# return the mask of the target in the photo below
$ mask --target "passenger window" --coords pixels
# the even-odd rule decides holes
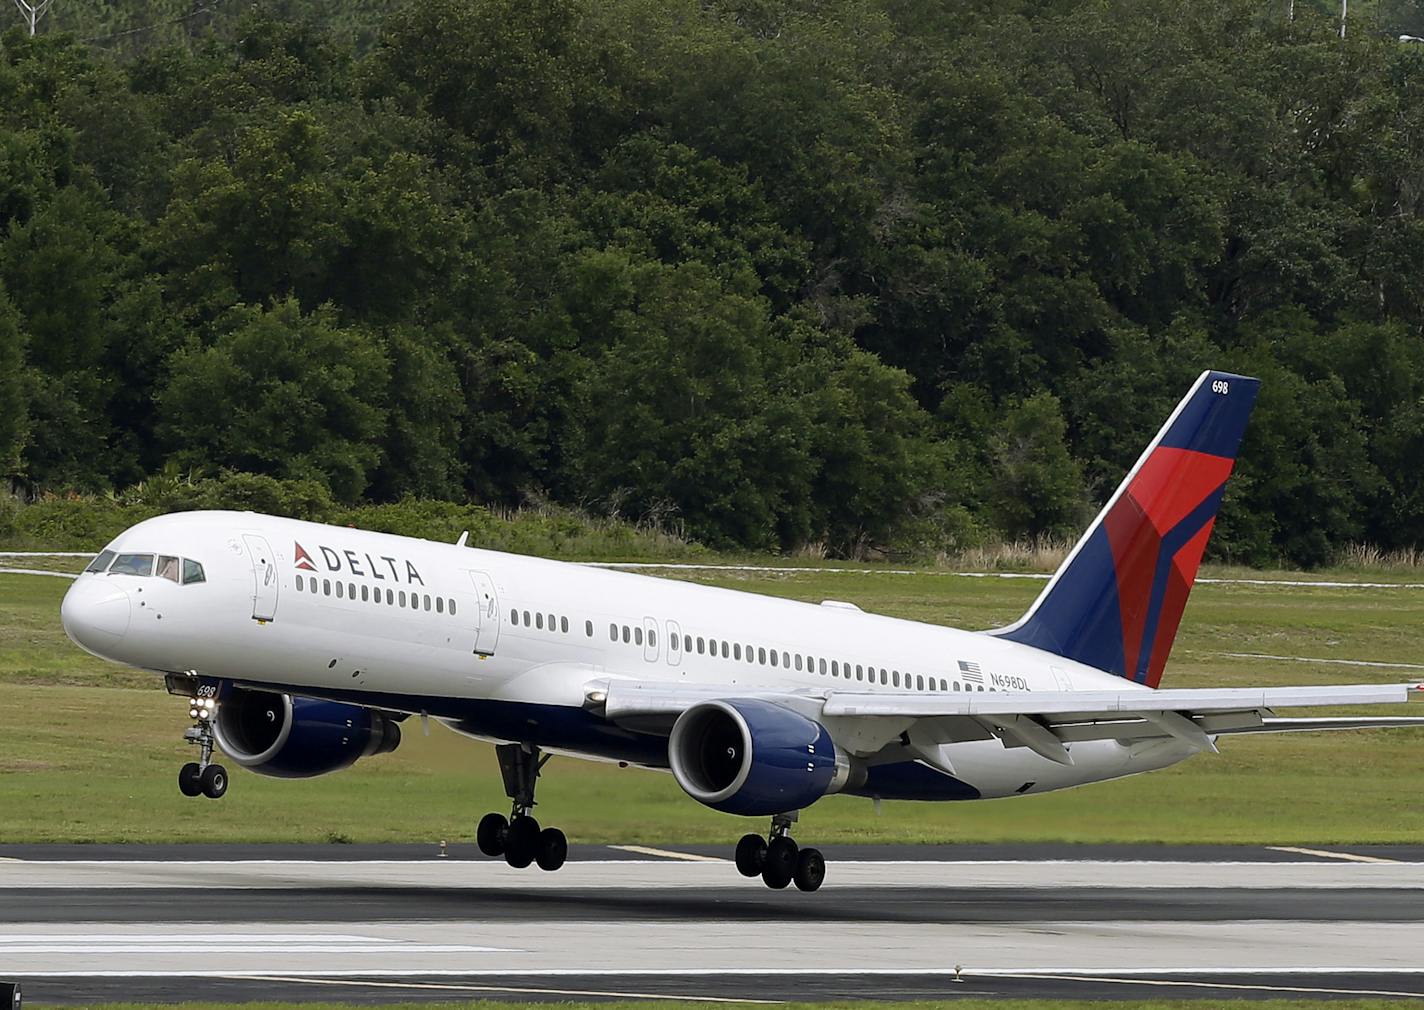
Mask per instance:
[[[655,630],[650,629],[648,632],[648,643],[650,647],[656,648],[657,644],[657,634]]]
[[[618,633],[616,624],[610,624],[610,640],[616,642],[618,639]]]
[[[435,600],[436,613],[444,614],[444,599],[437,596]]]
[[[641,627],[634,627],[634,639],[636,644],[641,646],[643,643],[643,631]]]
[[[742,656],[742,648],[740,643],[733,643],[733,658],[736,660],[741,660]]]
[[[631,637],[630,628],[626,625],[622,627],[622,641],[626,644],[630,643]]]
[[[684,635],[684,647],[683,651],[686,653],[691,653],[693,649],[692,639],[690,635]]]
[[[428,595],[423,595],[423,602],[424,610],[428,612],[432,610],[432,598]]]
[[[331,595],[331,585],[330,580],[324,579],[323,582],[323,594],[329,596]]]
[[[948,691],[948,687],[945,679],[941,678],[939,682],[941,692],[942,691]]]
[[[549,614],[547,617],[547,629],[551,632],[555,631],[557,626],[555,615]]]
[[[532,619],[529,611],[525,610],[523,613],[523,622],[524,626],[528,627],[532,626]]]
[[[952,682],[952,687],[953,691],[957,692],[961,691],[961,686],[959,681],[956,680]]]
[[[893,686],[900,687],[900,674],[898,670],[892,672],[892,682]]]
[[[305,588],[303,576],[299,574],[295,578],[296,589],[303,592]]]
[[[560,617],[560,629],[562,633],[568,633],[569,629],[569,623],[567,617]],[[451,612],[453,615],[453,600],[452,602]]]
[[[758,662],[764,665],[767,660],[765,648],[758,648],[757,652],[758,656]]]
[[[456,600],[452,597],[448,602],[448,613],[453,617],[456,613]]]
[[[839,677],[839,665],[838,661],[831,661],[831,672],[832,676]]]
[[[783,651],[781,655],[782,657],[782,662],[784,667],[789,669],[791,664],[790,663],[790,657],[787,652]]]
[[[394,605],[395,599],[395,594],[394,590],[386,589],[385,596],[387,605]]]
[[[108,550],[104,550],[97,555],[85,569],[85,573],[101,573],[105,571],[116,556],[115,552]]]
[[[796,671],[801,671],[802,667],[802,657],[800,654],[796,654],[794,663]]]
[[[772,650],[770,654],[771,662],[772,667],[778,667],[778,655],[776,651]]]
[[[361,596],[362,602],[369,602],[369,587],[364,584],[361,587]]]
[[[152,574],[154,562],[154,554],[119,554],[108,573],[147,577]]]
[[[350,599],[354,601],[357,595],[355,583],[348,583],[348,594]]]
[[[822,657],[818,662],[819,670],[820,674],[825,675],[827,672],[827,663]]]
[[[919,690],[925,690],[924,680],[923,676],[917,674],[916,679],[916,688]]]
[[[592,638],[594,633],[592,620],[588,620],[590,621],[586,621],[586,637]]]
[[[722,658],[729,658],[730,654],[729,644],[724,639],[720,644]]]
[[[879,672],[880,676],[880,683],[884,685],[888,684],[888,676],[887,671],[882,667]]]
[[[398,605],[403,609],[406,605],[407,602],[405,590],[400,590],[398,596]]]
[[[338,599],[344,598],[344,585],[338,581],[336,584],[336,595]]]
[[[542,630],[544,626],[544,618],[542,613],[536,612],[534,616],[535,618],[535,624],[537,629]]]

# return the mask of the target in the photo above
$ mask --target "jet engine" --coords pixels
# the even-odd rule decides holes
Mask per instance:
[[[702,702],[685,710],[674,724],[669,741],[669,762],[677,782],[692,798],[723,812],[742,815],[768,815],[802,809],[828,793],[839,792],[858,769],[846,755],[838,754],[827,730],[817,722],[785,707],[758,699],[733,699]]]
[[[310,778],[346,768],[362,757],[394,751],[401,741],[399,725],[379,711],[359,706],[251,689],[231,688],[223,698],[212,724],[218,746],[236,763],[264,775],[286,778]]]

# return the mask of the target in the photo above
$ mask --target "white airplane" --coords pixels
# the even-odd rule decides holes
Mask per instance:
[[[466,547],[248,513],[209,511],[167,515],[136,524],[104,549],[65,595],[61,621],[77,645],[103,658],[166,674],[170,692],[188,697],[201,759],[183,766],[178,783],[186,795],[222,796],[228,773],[211,759],[215,745],[241,766],[266,775],[297,778],[332,772],[399,744],[398,722],[412,714],[433,717],[459,733],[495,743],[512,814],[489,813],[477,826],[478,847],[514,866],[558,869],[568,852],[565,835],[533,818],[536,779],[551,752],[668,770],[691,798],[728,814],[770,816],[769,835],[748,834],[736,845],[736,867],[775,888],[818,889],[826,873],[822,855],[789,836],[798,812],[830,793],[908,800],[967,800],[1039,793],[1171,766],[1233,734],[1422,725],[1423,717],[1281,718],[1273,710],[1289,707],[1401,703],[1424,694],[1424,684],[1156,690],[1258,389],[1256,379],[1209,371],[1199,378],[1023,618],[1005,628],[980,633],[869,614],[846,602],[805,603]]]

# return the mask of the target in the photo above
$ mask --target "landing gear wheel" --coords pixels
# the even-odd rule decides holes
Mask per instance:
[[[774,889],[783,889],[791,883],[796,868],[798,849],[796,843],[788,836],[783,835],[772,839],[768,846],[761,876],[765,884]]]
[[[812,892],[821,888],[825,875],[825,861],[821,853],[816,848],[805,848],[800,850],[796,860],[793,878],[797,888],[804,892]]]
[[[226,793],[228,785],[228,776],[225,768],[218,764],[211,764],[201,772],[199,780],[202,794],[212,799],[219,799]]]
[[[179,789],[184,796],[196,797],[202,794],[202,788],[200,780],[202,770],[197,762],[189,762],[181,767],[178,777]]]
[[[735,850],[735,864],[740,874],[747,877],[754,877],[760,875],[765,863],[768,846],[766,841],[758,834],[747,834],[740,839]]]
[[[482,818],[478,825],[476,837],[477,845],[481,852],[487,856],[496,857],[503,855],[506,850],[506,836],[509,829],[509,823],[503,815],[498,813],[489,813]]]
[[[527,867],[533,862],[537,852],[540,828],[537,820],[530,816],[524,815],[515,818],[511,823],[505,838],[505,860],[512,867],[521,869]]]
[[[564,863],[567,857],[568,847],[567,839],[562,831],[556,828],[547,828],[539,833],[536,845],[536,862],[543,871],[557,871]]]

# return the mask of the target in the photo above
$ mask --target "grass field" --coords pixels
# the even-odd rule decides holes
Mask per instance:
[[[875,1010],[941,1010],[945,1007],[986,1007],[995,1010],[1201,1010],[1205,1007],[1248,1010],[1316,1010],[1322,1004],[1317,1000],[1250,1000],[1215,1002],[1180,1000],[1115,1000],[1109,1001],[1025,1000],[874,1002]],[[563,1010],[715,1010],[723,1010],[731,1004],[719,1002],[644,1000],[623,1002],[510,1003],[490,1001],[443,1002],[438,1005],[451,1010],[548,1010],[551,1006]],[[185,1010],[355,1010],[358,1004],[336,1003],[261,1003],[227,1004],[186,1002],[179,1005]],[[1332,1000],[1327,1004],[1333,1010],[1389,1010],[1401,1006],[1401,1001],[1384,999],[1354,1000]],[[864,1000],[826,1003],[782,1003],[776,1005],[787,1010],[866,1010]],[[166,1010],[174,1004],[104,1004],[105,1010]],[[430,1003],[382,1004],[383,1010],[428,1010]]]
[[[180,740],[187,723],[184,701],[166,696],[157,677],[98,661],[70,645],[58,624],[58,604],[68,582],[59,578],[0,574],[0,841],[467,841],[480,814],[506,806],[491,749],[432,725],[428,738],[410,721],[400,751],[360,763],[350,771],[304,782],[267,779],[235,768],[231,790],[221,802],[181,797],[175,771],[191,752]],[[1424,809],[1417,780],[1424,765],[1424,731],[1395,731],[1226,739],[1220,756],[1201,756],[1171,770],[1056,794],[975,803],[925,804],[886,801],[877,817],[869,800],[832,796],[803,813],[801,835],[818,842],[901,841],[1239,842],[1273,844],[1424,842]],[[1164,682],[1173,686],[1403,681],[1424,676],[1423,671],[1230,656],[1242,653],[1424,665],[1424,590],[1202,585],[1195,591]],[[669,775],[555,758],[540,783],[540,813],[579,842],[731,843],[752,822],[715,813],[686,798]],[[828,573],[811,570],[792,574],[699,572],[701,581],[809,600],[846,599],[868,610],[967,627],[988,627],[1018,616],[1042,584],[1031,580],[974,579],[945,574]]]

